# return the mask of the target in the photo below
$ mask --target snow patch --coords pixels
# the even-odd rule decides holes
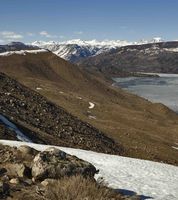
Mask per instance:
[[[27,53],[31,53],[35,54],[40,53],[48,52],[48,50],[43,49],[40,49],[36,50],[27,50],[13,51],[9,51],[1,53],[0,52],[0,56],[8,56],[16,54],[19,55],[26,55]]]
[[[4,124],[10,129],[16,133],[16,137],[20,140],[26,142],[32,142],[29,138],[24,135],[17,127],[17,126],[8,120],[7,118],[0,114],[0,124],[2,122]]]
[[[139,74],[152,75],[158,75],[159,77],[163,77],[167,78],[165,77],[170,78],[174,78],[178,77],[178,74],[174,74],[162,73],[152,73],[140,72],[136,72]]]
[[[96,119],[96,116],[89,115],[88,118],[91,119]]]
[[[176,149],[177,151],[178,149],[178,147],[172,146],[172,148]]]
[[[89,107],[87,108],[92,109],[95,107],[95,104],[91,102],[89,102]]]
[[[95,179],[98,180],[103,176],[104,181],[108,183],[108,186],[117,189],[130,192],[135,192],[139,195],[142,195],[144,199],[148,198],[152,198],[156,200],[178,200],[178,167],[166,164],[149,161],[138,159],[130,158],[119,156],[100,153],[78,149],[67,148],[63,147],[59,147],[53,146],[62,150],[69,154],[74,155],[93,164],[99,170],[99,174],[95,176]],[[32,147],[40,151],[42,151],[51,146],[49,145],[43,145],[31,143],[19,142],[14,141],[0,140],[0,143],[6,145],[14,146],[18,147],[22,145],[27,145]]]
[[[166,51],[173,52],[178,52],[178,48],[165,48]]]
[[[82,100],[82,97],[79,97],[78,95],[77,99]]]
[[[42,90],[42,88],[41,87],[37,87],[36,90]]]

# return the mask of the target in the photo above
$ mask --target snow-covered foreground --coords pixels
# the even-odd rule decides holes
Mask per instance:
[[[178,167],[170,165],[148,161],[143,160],[124,157],[93,152],[84,150],[68,148],[60,147],[56,147],[72,155],[74,155],[93,164],[99,170],[99,174],[95,178],[103,177],[106,183],[111,187],[115,189],[119,189],[128,194],[135,192],[143,197],[142,199],[170,200],[178,200]],[[31,143],[11,141],[4,140],[0,140],[1,144],[13,146],[28,145],[36,149],[41,151],[46,149],[50,145],[42,145]]]

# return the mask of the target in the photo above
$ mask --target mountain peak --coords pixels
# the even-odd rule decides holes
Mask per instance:
[[[64,59],[72,61],[70,62],[75,62],[79,59],[93,56],[110,51],[110,50],[118,48],[123,46],[134,45],[139,45],[151,43],[158,43],[163,41],[160,37],[156,37],[150,40],[144,40],[144,39],[137,42],[130,42],[126,40],[110,40],[106,39],[106,40],[99,41],[95,39],[91,40],[87,40],[75,39],[70,40],[61,42],[49,41],[48,42],[42,41],[36,41],[32,43],[32,45],[47,49],[51,51],[57,55],[58,56],[63,58]]]

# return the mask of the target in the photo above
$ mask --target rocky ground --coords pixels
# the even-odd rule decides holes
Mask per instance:
[[[26,133],[28,137],[32,139],[32,141],[42,143],[65,146],[78,148],[87,149],[100,152],[117,154],[122,153],[122,148],[117,145],[113,140],[106,136],[100,131],[89,124],[83,122],[77,118],[66,112],[65,110],[51,102],[39,94],[29,89],[3,74],[0,74],[0,113],[5,116],[18,125],[21,130]],[[13,136],[7,136],[8,131],[7,128],[4,128],[4,136],[2,133],[1,138],[6,139],[10,139],[15,137]]]
[[[0,199],[15,200],[27,200],[32,199],[37,200],[69,200],[73,199],[77,200],[86,199],[91,200],[96,199],[101,200],[105,199],[106,200],[114,199],[112,200],[133,199],[141,199],[137,196],[131,197],[126,196],[122,196],[115,191],[110,189],[103,185],[95,182],[94,176],[97,172],[96,168],[91,164],[76,157],[54,148],[49,148],[42,152],[39,152],[34,149],[27,146],[21,146],[18,148],[0,145]]]
[[[0,125],[0,138],[3,139],[1,138],[11,140],[17,140],[17,138],[13,131],[7,128],[5,125],[1,124]]]

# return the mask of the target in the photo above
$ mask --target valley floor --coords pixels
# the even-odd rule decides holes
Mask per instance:
[[[90,151],[68,148],[60,147],[56,147],[72,155],[74,155],[93,164],[99,170],[99,174],[95,178],[99,181],[103,180],[108,186],[118,190],[122,193],[129,195],[132,195],[136,193],[142,197],[142,199],[168,200],[178,200],[178,167],[173,166],[171,165],[138,159],[122,157],[122,156],[109,155]],[[45,150],[50,145],[42,145],[31,143],[12,141],[4,140],[0,140],[0,144],[18,147],[22,145],[27,145],[32,147],[40,151]]]

